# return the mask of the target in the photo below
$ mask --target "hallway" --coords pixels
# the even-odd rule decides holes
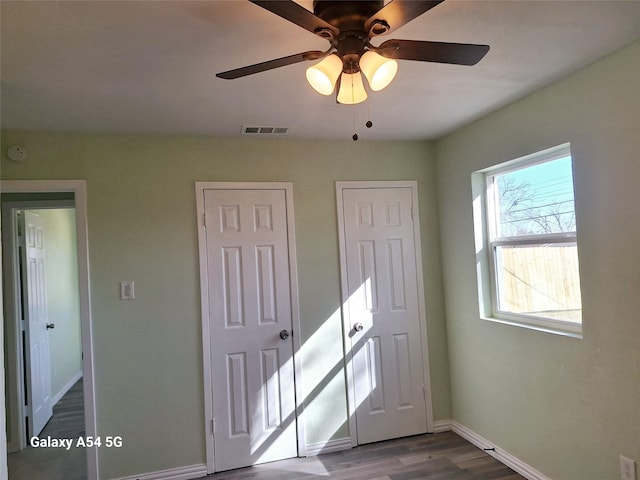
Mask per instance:
[[[8,454],[8,464],[9,480],[84,480],[86,476],[86,452],[84,448],[76,448],[74,440],[74,446],[67,451],[63,448],[34,448],[30,446],[19,452]],[[54,407],[52,417],[38,437],[43,440],[49,437],[53,439],[76,439],[84,435],[84,412],[83,383],[81,378],[62,398]]]

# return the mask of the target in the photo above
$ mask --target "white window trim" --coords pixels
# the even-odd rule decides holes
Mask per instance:
[[[474,201],[473,209],[479,297],[480,318],[488,321],[522,327],[538,331],[578,338],[582,338],[582,323],[568,321],[515,313],[499,310],[496,270],[495,247],[507,245],[536,245],[554,243],[564,243],[577,244],[577,232],[568,232],[517,237],[496,237],[497,230],[492,213],[495,199],[490,193],[493,176],[529,167],[571,155],[570,143],[557,146],[503,163],[496,167],[491,167],[477,171],[472,174],[472,185]]]

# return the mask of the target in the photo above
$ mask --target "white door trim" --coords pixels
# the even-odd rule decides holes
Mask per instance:
[[[306,456],[305,445],[304,426],[301,420],[303,408],[302,365],[301,357],[296,353],[300,351],[301,343],[297,267],[296,257],[295,228],[293,205],[293,184],[289,182],[195,182],[195,188],[200,277],[201,318],[202,328],[204,385],[205,440],[207,473],[215,473],[214,454],[214,445],[212,433],[214,413],[213,408],[211,358],[212,347],[210,339],[209,312],[207,261],[205,219],[204,192],[210,189],[226,189],[230,190],[245,189],[256,190],[260,189],[271,190],[284,190],[286,199],[289,257],[289,268],[293,338],[295,393],[296,400],[297,440],[298,456]]]
[[[85,180],[1,180],[0,185],[0,192],[5,193],[36,193],[65,192],[74,194],[75,202],[77,241],[79,292],[81,323],[81,333],[83,360],[85,431],[87,436],[97,436],[96,412],[95,406],[94,365],[92,342],[92,326],[90,292],[90,279],[88,241],[87,205],[86,184]],[[92,480],[98,480],[98,447],[87,448],[87,479]],[[5,406],[3,402],[1,415],[5,416]],[[3,440],[7,437],[3,434]]]
[[[427,432],[433,432],[433,418],[432,397],[428,351],[428,346],[426,316],[422,262],[422,245],[421,241],[418,202],[417,181],[411,180],[409,181],[336,181],[336,187],[339,245],[341,289],[341,297],[343,317],[343,334],[347,383],[347,387],[349,422],[349,428],[352,447],[357,446],[356,402],[352,355],[349,336],[351,325],[349,309],[345,307],[348,301],[347,265],[345,240],[343,190],[350,189],[400,188],[411,188],[414,219],[413,228],[414,237],[418,296],[418,310],[420,325],[425,392],[425,399],[427,422],[426,428]]]

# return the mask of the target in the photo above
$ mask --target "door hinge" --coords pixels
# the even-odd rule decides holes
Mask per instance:
[[[423,391],[423,396],[426,402],[427,396],[427,391],[425,386],[424,385],[422,389]]]
[[[414,213],[414,209],[415,208],[411,207],[411,218],[413,222],[415,220]]]
[[[211,419],[211,433],[214,434],[215,434],[215,420],[213,419]]]
[[[203,214],[203,225],[206,229],[207,225],[207,216],[205,211]]]

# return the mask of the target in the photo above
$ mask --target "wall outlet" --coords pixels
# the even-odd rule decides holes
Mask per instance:
[[[628,458],[620,454],[620,464],[621,480],[636,480],[636,466],[635,461]]]

